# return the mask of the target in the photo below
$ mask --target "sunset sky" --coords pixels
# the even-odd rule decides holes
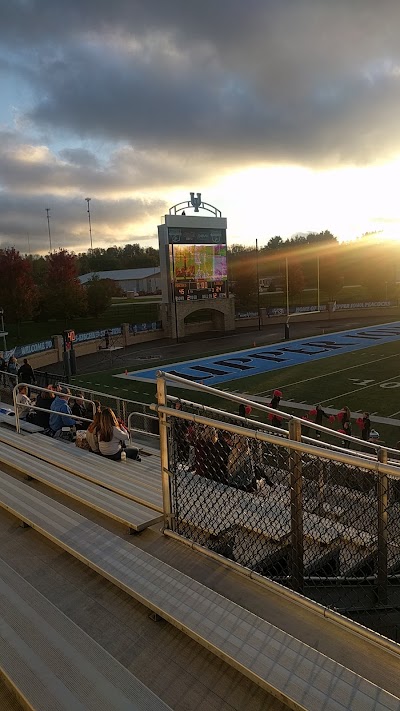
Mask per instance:
[[[276,234],[286,238],[298,232],[330,230],[341,239],[352,239],[368,231],[382,231],[383,237],[400,237],[400,1],[392,0],[201,0],[2,0],[0,10],[0,247],[14,245],[24,253],[49,250],[45,207],[50,209],[52,246],[84,251],[90,246],[85,197],[90,197],[94,247],[140,241],[142,246],[156,246],[156,224],[170,206],[189,197],[189,191],[201,192],[204,199],[220,208],[228,220],[229,242],[251,243],[257,236],[261,245]]]

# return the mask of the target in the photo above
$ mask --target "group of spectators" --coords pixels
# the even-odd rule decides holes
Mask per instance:
[[[4,356],[4,352],[0,350],[0,384],[4,385],[9,385],[13,388],[17,380],[26,382],[30,384],[35,382],[35,377],[33,369],[26,358],[23,360],[23,364],[19,366],[16,356],[10,356],[7,362]]]
[[[130,438],[129,433],[122,421],[118,419],[112,409],[107,407],[102,408],[100,402],[95,401],[95,414],[91,403],[87,409],[82,393],[72,397],[70,391],[66,386],[60,385],[55,386],[49,385],[46,390],[40,391],[34,403],[30,399],[27,386],[21,384],[18,388],[17,400],[20,419],[33,423],[43,428],[45,434],[58,439],[71,439],[75,436],[77,431],[83,432],[89,450],[113,460],[120,460],[124,450],[126,457],[140,461],[138,448],[125,446]],[[33,405],[41,410],[32,409]]]

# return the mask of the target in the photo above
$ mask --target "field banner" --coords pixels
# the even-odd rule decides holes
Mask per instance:
[[[157,321],[153,322],[150,322],[138,324],[129,324],[129,332],[134,334],[152,331],[158,330],[162,330],[162,321]]]
[[[54,347],[52,339],[42,341],[25,345],[16,346],[13,354],[17,359],[21,358],[41,352],[53,349]]]
[[[165,365],[161,369],[166,372],[183,377],[190,381],[215,385],[304,363],[359,350],[385,343],[400,341],[400,321],[377,326],[349,330],[290,341],[224,354]],[[159,367],[117,375],[116,377],[155,382]]]
[[[110,336],[114,336],[121,335],[122,331],[122,326],[118,326],[112,328],[97,330],[89,332],[77,333],[76,336],[75,343],[85,342],[97,339],[101,339],[105,337],[106,330]]]

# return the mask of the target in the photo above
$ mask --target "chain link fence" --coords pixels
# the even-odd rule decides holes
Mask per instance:
[[[177,411],[168,416],[168,451],[171,497],[172,529],[178,534],[253,571],[305,595],[397,641],[400,629],[400,480],[394,468],[392,476],[375,470],[371,462],[365,462],[354,454],[338,454],[299,443],[294,450],[292,441],[257,431],[250,422],[246,428],[238,428],[238,418],[227,414],[212,423],[199,422],[207,418]]]

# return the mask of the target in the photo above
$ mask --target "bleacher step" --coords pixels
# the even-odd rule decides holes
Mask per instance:
[[[0,673],[26,707],[39,711],[165,711],[170,708],[136,678],[113,657],[4,562],[0,558]]]
[[[347,708],[359,708],[365,711],[399,711],[399,699],[245,609],[108,531],[1,472],[0,473],[0,505],[28,524],[194,639],[265,689],[296,709],[340,711]]]
[[[0,462],[9,466],[21,473],[33,478],[105,515],[126,525],[135,531],[140,531],[163,520],[163,516],[156,513],[151,509],[104,488],[36,458],[20,450],[17,457],[13,448],[0,442]]]

